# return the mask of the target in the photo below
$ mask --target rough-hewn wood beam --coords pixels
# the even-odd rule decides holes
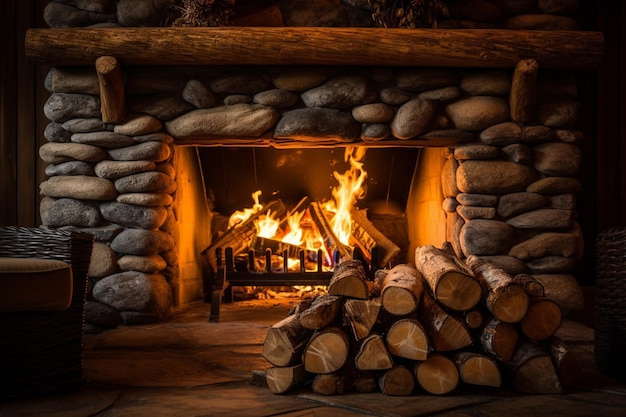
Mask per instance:
[[[604,40],[601,32],[571,31],[542,31],[475,29],[460,30],[434,29],[341,28],[282,27],[278,28],[256,27],[182,28],[29,29],[26,34],[26,56],[31,63],[54,66],[77,65],[93,65],[98,56],[113,55],[124,65],[341,65],[512,68],[522,59],[535,59],[541,68],[595,68],[601,60]]]

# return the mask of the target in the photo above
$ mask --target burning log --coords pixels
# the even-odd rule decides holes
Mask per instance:
[[[367,299],[369,291],[366,281],[366,276],[364,268],[361,262],[357,260],[344,260],[336,265],[328,287],[328,293],[332,295],[337,295],[360,299]]]
[[[295,246],[278,240],[261,237],[255,234],[250,241],[249,248],[254,251],[256,256],[263,256],[269,249],[273,254],[282,255],[287,255],[287,257],[292,258],[299,259],[300,253],[308,251],[305,247]]]
[[[401,264],[391,268],[382,283],[381,294],[382,307],[388,312],[394,315],[400,316],[412,313],[417,310],[423,291],[423,283],[421,275],[414,266],[406,264]]]
[[[475,256],[471,255],[467,258],[467,262],[481,282],[486,287],[487,293],[485,304],[488,310],[498,319],[504,322],[513,323],[519,322],[525,316],[529,303],[528,295],[524,289],[518,285],[516,280],[503,270]]]
[[[351,209],[352,227],[351,238],[350,242],[361,249],[363,253],[371,255],[374,249],[377,248],[379,257],[377,266],[383,266],[388,264],[400,251],[399,247],[376,228],[368,219],[365,210]]]
[[[428,284],[435,299],[450,309],[461,311],[468,310],[477,305],[481,298],[482,292],[480,284],[474,277],[471,271],[450,253],[431,245],[427,245],[416,248],[415,259],[416,266]]]
[[[451,392],[456,389],[459,383],[459,374],[455,362],[451,359],[441,354],[435,353],[429,356],[427,360],[419,362],[415,365],[414,372],[415,378],[419,386],[427,392],[436,395],[443,395]]]
[[[312,202],[309,207],[309,212],[313,220],[324,240],[324,243],[328,253],[333,255],[336,250],[339,253],[340,259],[345,259],[352,258],[352,252],[348,247],[341,243],[333,231],[329,223],[319,202]]]

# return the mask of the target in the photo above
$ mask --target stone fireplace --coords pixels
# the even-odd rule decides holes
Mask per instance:
[[[406,258],[393,260],[412,263],[416,246],[449,242],[459,258],[475,255],[486,258],[512,274],[527,273],[559,291],[548,295],[558,300],[565,314],[582,308],[582,296],[572,273],[582,253],[583,239],[577,219],[576,198],[583,155],[578,144],[585,139],[576,124],[581,109],[574,69],[593,68],[601,53],[601,36],[577,31],[469,30],[419,30],[312,28],[102,28],[88,29],[31,30],[27,38],[27,53],[32,61],[52,65],[46,84],[51,96],[43,109],[49,121],[40,155],[48,165],[48,179],[41,184],[41,216],[44,227],[82,230],[96,237],[86,321],[100,327],[161,321],[171,307],[205,298],[207,290],[201,255],[217,233],[215,202],[207,176],[206,153],[229,149],[268,150],[300,155],[303,165],[315,175],[315,167],[307,165],[307,152],[365,146],[377,155],[365,164],[389,163],[392,153],[404,150],[416,159],[410,171],[393,172],[407,184],[393,214],[400,217],[407,227],[386,236],[403,247]],[[371,219],[391,214],[372,201],[367,209]]]

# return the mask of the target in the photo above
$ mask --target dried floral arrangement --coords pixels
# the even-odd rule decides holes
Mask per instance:
[[[436,28],[438,25],[438,19],[449,15],[448,8],[444,0],[367,0],[374,9],[372,16],[373,23],[379,27],[392,28],[410,28],[427,27]]]
[[[234,14],[234,10],[235,0],[175,0],[172,6],[168,9],[164,26],[189,27],[204,27],[225,26],[229,25]]]

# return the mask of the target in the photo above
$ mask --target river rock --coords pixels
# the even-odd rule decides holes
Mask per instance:
[[[496,255],[507,254],[511,245],[514,240],[514,228],[506,223],[498,220],[489,220],[477,219],[468,221],[461,230],[460,235],[460,242],[462,250],[465,256],[474,255]]]
[[[121,254],[128,254],[144,256],[155,254],[173,249],[175,245],[175,241],[171,235],[162,231],[156,230],[134,229],[125,229],[115,236],[110,245],[113,250]]]
[[[456,173],[457,185],[459,190],[466,193],[489,194],[502,194],[523,191],[531,184],[539,178],[539,174],[533,169],[527,166],[505,161],[483,161],[469,160],[460,164],[459,168]]]
[[[162,121],[170,120],[194,109],[193,105],[183,100],[182,96],[174,95],[165,94],[161,95],[135,96],[128,99],[127,107],[129,112],[136,113],[146,113]]]
[[[101,331],[101,328],[114,328],[124,323],[123,322],[121,315],[116,309],[108,305],[92,300],[87,300],[85,304],[85,319],[86,325],[97,326],[97,332]],[[88,327],[86,327],[85,332],[88,332]]]
[[[292,110],[285,112],[277,125],[274,133],[274,137],[279,138],[289,138],[302,141],[315,141],[319,139],[323,139],[344,142],[350,142],[356,140],[360,135],[361,129],[361,125],[352,118],[350,114],[344,112],[339,110],[326,108],[305,108]]]
[[[364,141],[376,141],[383,140],[387,138],[391,135],[391,129],[388,124],[378,123],[372,124],[364,124],[362,130],[360,138]]]
[[[171,1],[165,0],[119,0],[116,4],[116,17],[117,21],[120,25],[128,27],[143,26],[161,26],[162,19],[167,7],[171,7]]]
[[[471,96],[471,97],[454,102],[446,106],[446,112],[453,124],[457,129],[473,131],[481,131],[496,124],[506,121],[509,117],[509,108],[507,100],[498,97],[486,96]]]
[[[538,143],[550,141],[554,139],[554,131],[547,126],[537,125],[533,126],[525,126],[523,130],[524,130],[524,136],[522,141],[525,143]]]
[[[149,274],[133,271],[126,271],[103,278],[95,284],[92,293],[95,300],[111,306],[120,311],[125,311],[129,310],[144,313],[155,314],[162,317],[166,312],[171,304],[172,298],[171,288],[160,274]]]
[[[117,254],[112,250],[108,244],[98,242],[94,242],[89,269],[89,278],[102,278],[116,272],[117,268]]]
[[[93,164],[87,162],[74,160],[57,164],[49,164],[45,169],[45,174],[50,177],[54,176],[63,175],[94,175],[95,173]]]
[[[579,102],[571,100],[560,100],[552,100],[542,103],[537,106],[537,113],[536,117],[538,122],[546,126],[554,128],[570,128],[574,125],[578,118],[580,106]]]
[[[42,145],[39,149],[39,155],[45,162],[55,164],[66,162],[71,160],[75,160],[87,162],[96,162],[104,159],[107,155],[105,150],[97,146],[84,144],[70,143],[49,142]]]
[[[104,160],[97,163],[95,167],[95,172],[97,176],[109,179],[115,179],[137,173],[155,170],[156,166],[154,162],[145,160],[129,161],[118,161]]]
[[[289,91],[280,89],[272,89],[270,90],[266,90],[255,94],[252,98],[252,102],[258,104],[270,107],[275,107],[282,108],[291,107],[297,103],[301,96]]]
[[[541,173],[551,176],[576,176],[580,170],[582,163],[582,151],[578,146],[571,144],[554,142],[539,145],[534,147],[534,167]]]
[[[97,177],[85,176],[55,176],[48,179],[40,184],[40,195],[60,198],[65,197],[83,200],[111,200],[115,198],[117,194],[114,186],[109,180]]]
[[[195,106],[197,108],[211,108],[218,104],[218,97],[205,84],[198,80],[189,80],[185,86],[182,95],[184,100]]]
[[[576,264],[576,260],[573,258],[569,258],[558,256],[546,256],[546,257],[534,259],[527,262],[527,264],[532,274],[545,274],[566,273],[572,271]]]
[[[176,184],[171,177],[161,172],[153,171],[146,171],[148,172],[139,173],[126,176],[115,180],[114,184],[119,193],[146,193],[150,192],[172,194],[176,189]]]
[[[229,106],[240,104],[248,104],[252,103],[252,97],[248,95],[240,94],[230,94],[226,96],[225,96],[223,100],[223,104]]]
[[[79,133],[94,132],[101,131],[110,130],[110,126],[105,123],[99,118],[79,118],[77,119],[71,119],[63,123],[62,127],[69,132],[74,133]]]
[[[116,125],[113,132],[123,135],[134,136],[143,135],[159,131],[162,127],[162,122],[158,119],[150,115],[145,114],[141,115],[135,115],[128,118],[124,123]]]
[[[496,159],[502,156],[501,149],[499,147],[482,144],[468,144],[464,145],[460,145],[455,147],[454,152],[454,156],[457,160],[461,161],[468,160],[481,160]]]
[[[502,148],[503,155],[506,155],[506,159],[512,162],[520,164],[529,165],[533,162],[533,150],[528,146],[524,144],[520,143],[513,143],[515,144],[508,145]]]
[[[500,197],[497,208],[498,213],[501,217],[506,218],[543,207],[547,204],[548,200],[545,196],[540,194],[527,192],[519,192],[513,193],[506,194]]]
[[[56,122],[63,122],[75,118],[88,118],[101,117],[100,106],[100,101],[99,97],[83,94],[57,93],[53,93],[48,99],[44,105],[44,114],[50,120]]]
[[[48,141],[53,142],[61,142],[66,143],[71,141],[71,132],[63,128],[63,124],[54,122],[49,122],[44,130],[44,136]]]
[[[567,233],[545,232],[537,235],[514,246],[509,250],[509,255],[524,260],[528,260],[550,256],[559,256],[571,258],[577,254],[578,236],[573,233]]]
[[[167,267],[165,260],[157,254],[147,256],[125,255],[118,259],[118,264],[119,268],[124,271],[133,271],[131,270],[147,273],[155,273],[161,271]]]
[[[496,218],[496,209],[493,207],[479,207],[475,206],[459,205],[456,209],[457,213],[467,222],[473,219],[492,219]]]
[[[357,121],[363,123],[385,123],[392,119],[394,115],[394,109],[390,106],[384,103],[372,103],[354,107],[352,110],[352,117]]]
[[[526,191],[531,192],[554,195],[559,194],[574,193],[578,193],[582,187],[580,182],[578,179],[570,177],[545,177],[547,178],[542,178],[528,185]]]
[[[165,144],[169,144],[173,143],[174,139],[172,136],[164,132],[153,132],[155,133],[144,134],[146,135],[133,136],[134,141],[138,143],[151,142],[149,141],[160,142]]]
[[[415,98],[402,105],[397,111],[390,125],[393,136],[399,139],[409,139],[420,135],[426,132],[431,123],[435,113],[435,106],[432,101],[419,98]]]
[[[130,161],[143,160],[157,162],[165,161],[171,156],[172,152],[170,145],[161,142],[149,141],[121,148],[113,149],[108,149],[108,154],[111,159],[118,161]]]
[[[398,88],[412,92],[422,92],[428,90],[437,89],[449,86],[458,85],[460,80],[460,75],[458,71],[454,70],[427,68],[419,68],[415,69],[407,69],[399,71],[395,81]]]
[[[570,229],[574,220],[574,212],[570,210],[546,209],[536,209],[538,210],[529,211],[509,219],[507,223],[519,229],[536,229],[540,228],[547,229]]]
[[[331,75],[331,69],[322,67],[287,67],[286,69],[273,76],[273,84],[278,88],[289,91],[296,91],[296,92],[308,90],[319,86],[325,82]]]
[[[150,207],[165,206],[169,205],[173,202],[173,198],[171,195],[163,193],[125,193],[119,195],[116,199],[117,202],[127,204]]]
[[[324,107],[338,109],[346,109],[374,100],[375,94],[370,89],[366,79],[356,76],[344,76],[330,79],[322,85],[303,92],[301,95],[302,100],[307,107]]]
[[[561,209],[568,210],[572,210],[576,209],[576,194],[563,194],[561,195],[550,196],[548,199],[548,203],[547,208]]]
[[[501,70],[493,70],[489,71],[477,71],[466,74],[463,77],[460,84],[460,88],[472,95],[485,95],[502,96],[506,95],[510,92],[511,80],[509,73]]]
[[[210,109],[197,109],[166,123],[167,131],[176,138],[182,139],[197,136],[220,136],[243,137],[258,137],[275,126],[279,118],[279,114],[276,110],[259,105],[237,104],[236,105],[215,107]]]
[[[164,222],[167,215],[167,211],[163,206],[153,207],[147,207],[121,203],[114,201],[102,203],[100,209],[103,218],[109,222],[129,227],[137,227],[145,229],[158,229]]]
[[[400,106],[408,101],[413,98],[412,94],[403,90],[396,88],[385,88],[379,91],[379,95],[382,102],[394,106]]]
[[[504,122],[488,127],[480,133],[480,140],[487,145],[504,146],[514,144],[521,141],[524,136],[524,131],[522,126],[515,122]]]
[[[84,67],[53,67],[48,73],[44,82],[46,89],[52,93],[76,93],[98,97],[100,92],[98,78],[94,68]]]
[[[444,198],[451,197],[455,197],[461,192],[457,186],[457,180],[456,176],[459,165],[458,161],[451,157],[445,161],[441,172],[441,176],[442,190]]]
[[[419,93],[418,97],[422,99],[440,101],[451,101],[461,96],[462,92],[460,88],[456,86],[450,86],[438,89],[430,90]]]
[[[69,4],[54,1],[50,1],[45,5],[43,16],[45,23],[51,28],[68,28],[83,27],[101,23],[110,23],[115,22],[115,16],[112,14],[89,10],[84,10]]]
[[[71,141],[75,143],[79,143],[97,146],[107,148],[119,148],[131,145],[135,143],[131,137],[118,133],[106,131],[96,131],[98,132],[78,133],[72,134]]]
[[[85,202],[70,198],[64,198],[54,199],[47,197],[41,200],[40,209],[40,213],[42,222],[45,226],[52,227],[74,226],[83,227],[94,227],[98,225],[102,222],[102,217],[97,207],[85,203]]]
[[[461,204],[468,206],[491,207],[495,207],[498,202],[498,196],[489,194],[475,194],[461,193],[456,196],[456,200]]]
[[[271,88],[271,84],[262,76],[253,72],[241,72],[221,76],[211,81],[209,85],[212,91],[219,94],[234,94],[253,95],[257,93]]]

